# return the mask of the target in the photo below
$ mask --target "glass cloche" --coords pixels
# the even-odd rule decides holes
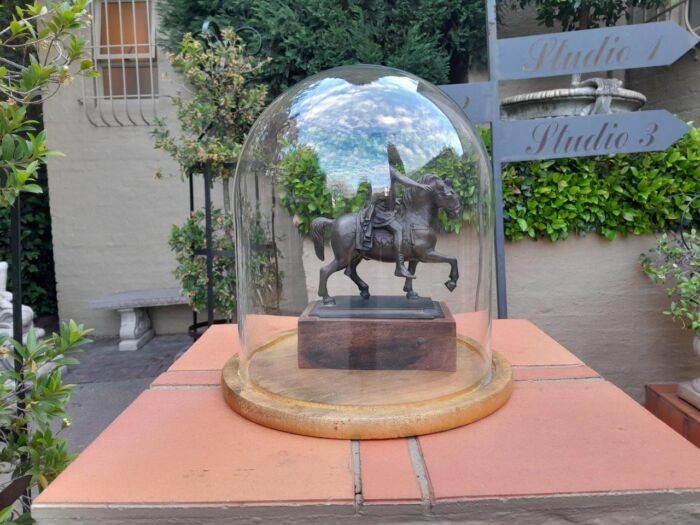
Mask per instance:
[[[382,66],[358,65],[335,68],[304,80],[276,99],[255,122],[241,154],[235,178],[238,325],[242,351],[224,367],[223,384],[226,399],[235,410],[258,423],[297,433],[340,438],[386,438],[420,434],[458,426],[487,415],[507,400],[511,385],[509,364],[490,350],[492,288],[493,200],[489,163],[480,136],[457,105],[437,87],[409,73]]]

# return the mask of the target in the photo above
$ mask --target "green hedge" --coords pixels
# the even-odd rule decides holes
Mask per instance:
[[[505,234],[508,240],[532,238],[566,239],[570,234],[585,234],[593,232],[612,240],[619,234],[647,234],[677,228],[682,214],[693,194],[700,193],[700,129],[694,128],[681,140],[665,152],[565,159],[507,164],[503,173],[503,186]],[[694,204],[700,209],[700,201]]]
[[[268,56],[272,59],[262,75],[271,95],[276,96],[291,86],[313,74],[336,66],[359,63],[381,64],[409,71],[434,83],[465,82],[469,68],[486,62],[485,2],[481,0],[354,0],[350,1],[322,0],[157,0],[157,6],[160,18],[159,30],[164,44],[171,52],[178,50],[184,33],[201,31],[203,21],[210,19],[218,23],[220,28],[250,26],[258,30],[262,38],[261,56]],[[240,36],[249,40],[251,33],[243,31]]]

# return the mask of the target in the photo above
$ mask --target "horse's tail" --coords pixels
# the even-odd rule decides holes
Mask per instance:
[[[311,224],[311,236],[313,240],[316,255],[322,262],[325,258],[324,249],[324,232],[327,227],[333,224],[333,220],[324,217],[320,217],[313,220]]]

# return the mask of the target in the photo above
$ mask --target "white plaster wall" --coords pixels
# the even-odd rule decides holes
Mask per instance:
[[[178,167],[166,154],[154,150],[149,126],[95,127],[88,121],[78,100],[83,95],[80,78],[45,104],[44,117],[50,147],[65,153],[65,158],[51,158],[48,168],[59,313],[61,319],[73,319],[95,329],[96,336],[112,336],[118,333],[118,315],[114,312],[96,310],[90,307],[91,301],[105,294],[123,291],[178,286],[172,274],[175,260],[167,245],[171,224],[183,222],[188,214],[188,188],[178,175]],[[158,333],[184,332],[191,321],[188,307],[157,309],[153,320]],[[171,123],[176,121],[168,98],[178,87],[161,52],[159,113]],[[171,175],[157,181],[153,176],[159,168]]]
[[[638,256],[656,244],[653,236],[631,237],[610,241],[591,235],[586,237],[574,237],[554,243],[545,240],[510,243],[506,246],[507,266],[507,280],[510,317],[530,319],[593,368],[637,399],[642,400],[644,384],[656,382],[676,382],[700,375],[700,361],[692,353],[692,334],[663,314],[669,303],[662,287],[652,284],[639,268]]]
[[[700,48],[695,48],[687,53],[672,65],[664,67],[632,70],[627,71],[627,87],[644,93],[647,97],[647,103],[645,109],[665,109],[677,115],[685,121],[694,121],[696,126],[700,124]]]

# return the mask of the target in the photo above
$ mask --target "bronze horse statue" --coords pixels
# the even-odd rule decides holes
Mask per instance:
[[[437,233],[435,227],[439,210],[443,208],[451,219],[461,216],[461,205],[458,197],[449,183],[432,174],[421,178],[420,183],[430,186],[430,190],[409,187],[404,193],[396,217],[403,226],[403,247],[402,251],[410,273],[414,274],[418,263],[448,263],[451,268],[448,281],[443,284],[451,291],[455,290],[459,278],[457,261],[455,257],[444,255],[436,251]],[[393,262],[397,259],[391,233],[381,228],[373,229],[373,242],[370,250],[359,250],[356,241],[356,235],[359,224],[357,213],[348,213],[334,220],[323,217],[315,218],[311,224],[311,236],[313,240],[316,254],[320,260],[324,261],[324,230],[332,226],[330,243],[334,254],[334,259],[320,270],[318,294],[323,300],[323,304],[334,304],[334,299],[328,294],[327,281],[332,274],[345,268],[345,274],[358,286],[361,296],[366,299],[370,297],[369,286],[358,276],[357,267],[364,258],[385,262]],[[406,278],[403,290],[409,299],[417,298],[418,294],[412,290],[412,279]]]

